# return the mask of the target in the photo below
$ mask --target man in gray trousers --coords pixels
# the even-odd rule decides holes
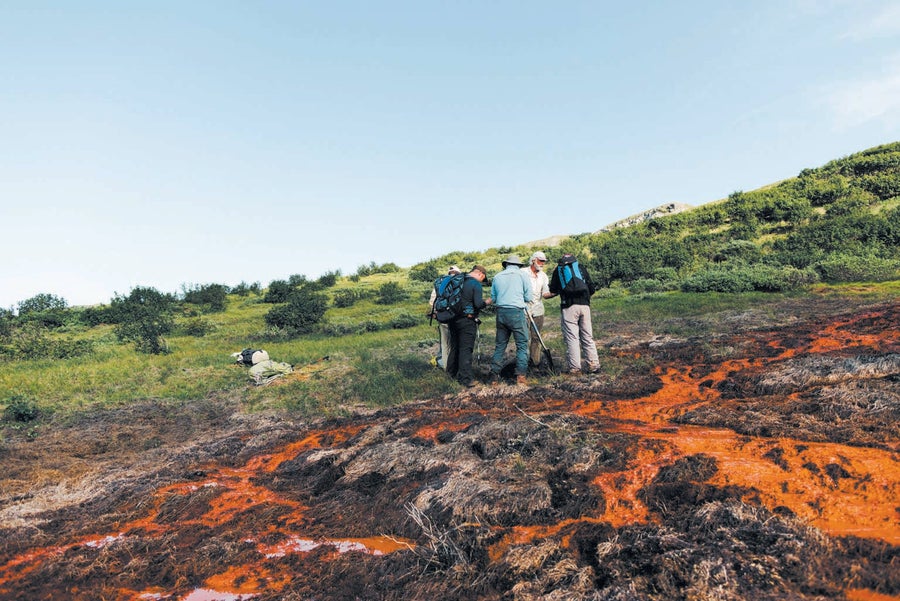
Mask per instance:
[[[560,258],[551,280],[549,287],[551,294],[560,294],[561,320],[561,328],[566,346],[566,355],[569,374],[580,374],[582,370],[582,357],[587,362],[587,372],[594,373],[600,369],[598,354],[593,336],[590,303],[591,296],[595,291],[595,287],[586,268],[580,265],[574,255],[566,253]]]

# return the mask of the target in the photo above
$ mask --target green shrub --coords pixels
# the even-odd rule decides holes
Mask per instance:
[[[393,329],[404,329],[414,327],[420,324],[421,322],[420,318],[407,313],[403,313],[391,319],[388,325]]]
[[[814,283],[818,278],[814,270],[802,270],[791,267],[784,267],[759,264],[731,267],[713,267],[695,274],[683,282],[681,288],[685,292],[711,292],[734,293],[755,291],[768,292],[777,292],[793,290]]]
[[[48,335],[46,328],[37,323],[29,322],[13,330],[7,339],[7,344],[0,346],[0,358],[11,361],[20,361],[36,359],[67,359],[91,354],[94,349],[94,342],[88,339],[76,340],[53,338]]]
[[[242,281],[241,283],[231,288],[229,292],[242,297],[247,296],[251,293],[255,294],[259,294],[261,290],[260,282],[256,282],[252,284],[248,284]]]
[[[385,305],[396,304],[404,301],[407,297],[407,293],[399,283],[395,282],[386,282],[377,289],[375,301],[378,304]]]
[[[327,298],[322,294],[303,287],[290,294],[286,304],[274,307],[265,316],[266,323],[270,326],[284,331],[291,335],[306,333],[312,331],[313,327],[321,321],[327,308]]]
[[[8,339],[11,335],[13,330],[13,320],[14,316],[10,310],[0,309],[0,341]]]
[[[4,408],[3,415],[4,422],[27,423],[36,420],[40,415],[40,411],[34,401],[23,395],[16,394],[10,397],[5,400],[6,407]]]
[[[335,286],[337,282],[341,275],[341,271],[339,270],[327,272],[320,277],[315,281],[323,288],[329,288]]]
[[[900,278],[900,260],[883,258],[872,255],[856,255],[837,253],[829,256],[825,259],[816,263],[814,267],[823,281],[836,283],[840,282],[887,281]]]
[[[827,208],[826,213],[827,217],[841,217],[863,212],[868,207],[868,203],[858,196],[843,198],[833,203]]]
[[[729,293],[746,292],[752,290],[752,285],[741,274],[734,270],[718,268],[712,268],[695,274],[682,283],[682,291],[699,293],[712,292],[725,292]]]
[[[630,294],[641,294],[675,290],[679,287],[673,282],[666,282],[651,278],[642,278],[628,283],[627,288]]]
[[[215,325],[208,320],[201,317],[196,317],[186,321],[182,325],[182,330],[185,335],[196,337],[202,337],[215,330]]]
[[[826,206],[847,195],[850,189],[849,181],[844,177],[836,174],[826,178],[817,177],[811,173],[807,174],[801,171],[800,180],[800,193],[804,195],[810,202],[813,207],[817,207]]]
[[[270,303],[275,304],[287,302],[290,295],[294,292],[295,288],[292,284],[284,280],[275,280],[270,283],[262,300],[265,303]]]
[[[92,306],[81,309],[76,312],[78,321],[84,325],[90,327],[95,327],[104,324],[110,324],[114,323],[115,318],[112,314],[108,305],[100,305],[96,306]]]
[[[18,303],[18,321],[37,323],[47,328],[59,328],[66,324],[71,317],[66,300],[53,294],[41,293]]]
[[[379,265],[373,261],[366,265],[362,265],[357,268],[356,276],[363,277],[380,273],[387,274],[392,273],[396,273],[400,271],[400,267],[393,263],[387,263]]]
[[[55,295],[46,293],[41,293],[18,303],[18,315],[23,316],[35,312],[41,312],[51,310],[64,310],[69,307],[66,300]]]
[[[174,326],[172,314],[175,304],[174,296],[161,293],[152,287],[135,287],[127,297],[118,296],[113,299],[111,306],[119,321],[115,331],[119,341],[132,341],[137,351],[152,354],[162,354],[168,352],[168,347],[162,336],[171,332]]]
[[[438,266],[437,261],[431,261],[410,267],[409,276],[410,280],[427,282],[431,283],[440,276],[443,272]]]
[[[868,174],[860,178],[859,185],[865,190],[872,193],[880,199],[886,199],[900,196],[900,173],[883,173]]]
[[[361,299],[363,295],[358,291],[354,289],[343,289],[335,292],[332,301],[333,306],[337,308],[348,308],[352,306]]]
[[[715,262],[725,262],[734,260],[738,260],[750,263],[757,262],[761,259],[762,253],[759,247],[751,241],[745,240],[732,240],[719,247],[716,252],[714,258]]]
[[[219,284],[208,284],[195,286],[184,291],[183,300],[187,303],[196,305],[205,313],[223,312],[225,309],[226,295],[228,290],[226,286]]]

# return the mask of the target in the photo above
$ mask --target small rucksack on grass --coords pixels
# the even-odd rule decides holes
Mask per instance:
[[[237,362],[247,366],[255,365],[263,361],[269,360],[269,356],[267,352],[268,351],[249,348],[245,348],[238,354],[234,354]]]
[[[445,275],[435,280],[434,285],[436,296],[432,310],[432,314],[439,323],[447,323],[451,321],[463,311],[461,294],[466,275],[461,273],[453,275]]]

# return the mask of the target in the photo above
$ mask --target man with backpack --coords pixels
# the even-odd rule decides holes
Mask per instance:
[[[450,349],[445,361],[447,373],[465,387],[476,387],[472,362],[478,327],[480,321],[478,317],[480,310],[491,303],[491,299],[482,299],[482,284],[487,276],[486,268],[476,264],[465,277],[457,299],[454,299],[452,311],[453,316],[448,322],[450,337]]]
[[[529,328],[525,312],[532,299],[531,284],[521,270],[523,264],[518,255],[512,254],[501,263],[504,269],[494,277],[491,288],[491,299],[497,308],[496,317],[496,343],[491,366],[491,378],[492,384],[499,382],[501,372],[504,366],[504,358],[509,338],[513,337],[516,348],[516,376],[518,384],[525,384],[528,359]]]
[[[580,374],[582,370],[582,355],[587,363],[587,372],[594,373],[600,370],[598,354],[593,336],[590,303],[591,296],[595,291],[595,287],[586,268],[578,263],[577,258],[573,255],[568,253],[559,258],[548,288],[551,293],[560,295],[561,318],[561,328],[566,346],[566,355],[569,374]]]
[[[443,323],[439,322],[438,326],[440,338],[440,353],[435,361],[438,367],[446,370],[447,359],[450,353],[450,335],[448,323]],[[455,265],[450,265],[447,275],[442,277],[437,280],[432,290],[429,302],[430,312],[430,317],[436,317],[435,312],[435,306],[439,288],[449,284],[449,280],[452,276],[460,274],[461,270]]]

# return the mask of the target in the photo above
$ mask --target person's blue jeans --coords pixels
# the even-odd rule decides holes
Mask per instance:
[[[496,344],[492,360],[491,374],[499,374],[502,369],[506,350],[510,337],[514,339],[516,350],[516,375],[525,375],[527,370],[529,335],[524,309],[508,307],[498,307],[496,315]]]

